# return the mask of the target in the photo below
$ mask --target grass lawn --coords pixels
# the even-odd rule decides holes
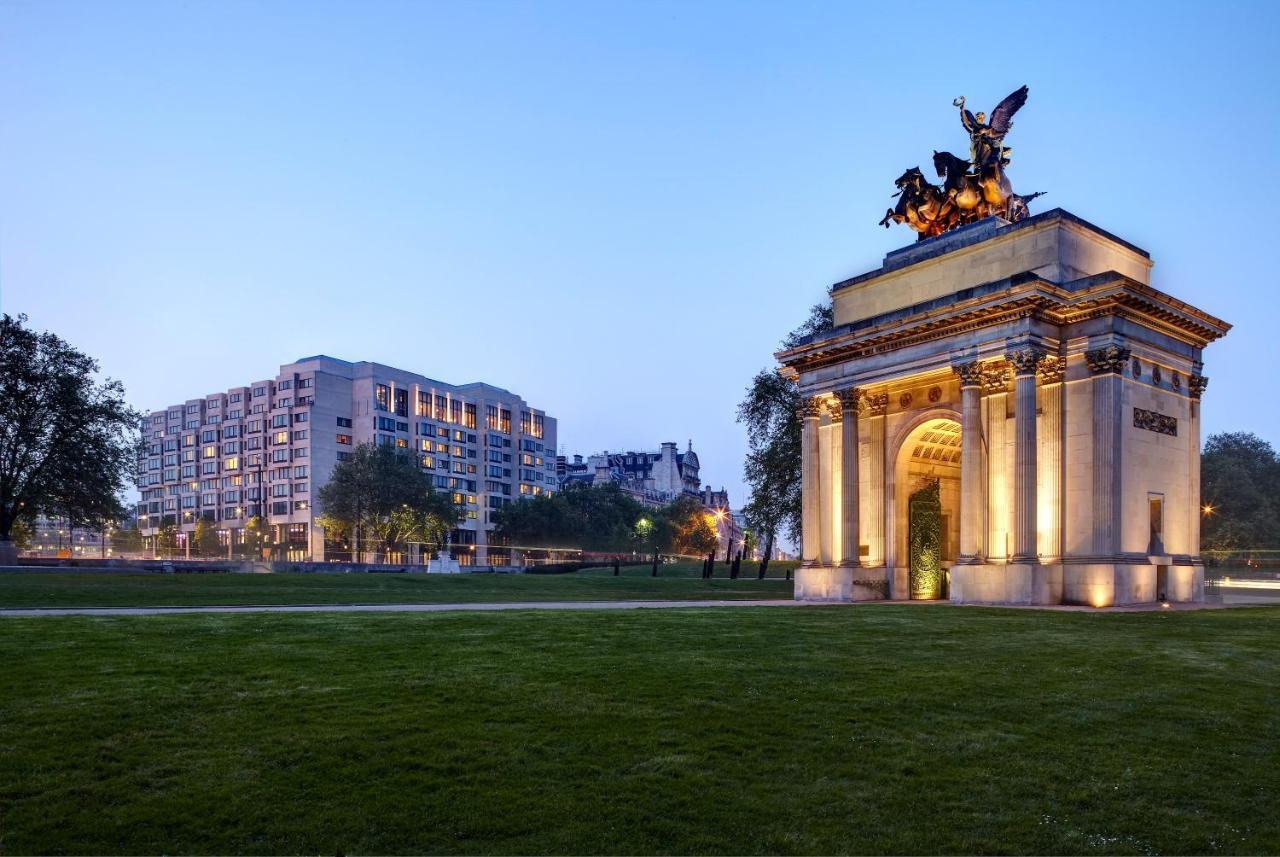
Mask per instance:
[[[853,608],[732,609],[590,613],[225,615],[6,619],[0,627],[0,853],[646,853],[1273,853],[1280,852],[1280,607],[1132,615],[879,605]]]
[[[771,563],[767,580],[755,580],[755,563],[743,564],[743,577],[730,581],[726,564],[717,562],[716,579],[701,581],[698,562],[659,566],[659,578],[650,577],[650,567],[624,567],[616,579],[609,568],[559,575],[468,574],[460,575],[392,574],[248,574],[230,573],[202,574],[42,573],[0,573],[0,608],[125,606],[427,603],[586,600],[745,599],[792,598],[792,583],[782,576],[797,563]]]

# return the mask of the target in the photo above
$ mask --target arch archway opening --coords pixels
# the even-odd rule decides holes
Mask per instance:
[[[913,599],[944,599],[948,593],[949,570],[958,555],[959,533],[961,424],[948,416],[924,420],[902,441],[895,464],[895,533],[897,564],[904,577],[905,591]]]

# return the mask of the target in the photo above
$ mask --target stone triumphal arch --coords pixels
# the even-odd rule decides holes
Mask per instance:
[[[1203,568],[1199,554],[1199,411],[1203,390],[1202,349],[1228,331],[1229,325],[1150,286],[1148,253],[1060,209],[1012,223],[994,216],[889,254],[880,268],[831,287],[835,327],[777,355],[802,391],[803,545],[795,597],[815,601],[946,596],[956,602],[1107,605],[1203,599]]]

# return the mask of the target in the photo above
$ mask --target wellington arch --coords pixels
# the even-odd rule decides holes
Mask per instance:
[[[1061,209],[1012,222],[993,215],[888,254],[880,268],[832,286],[834,327],[776,355],[802,393],[803,544],[796,599],[834,601],[928,598],[974,603],[1115,605],[1203,599],[1203,567],[1199,553],[1199,459],[1203,348],[1229,331],[1230,325],[1151,286],[1147,252]]]

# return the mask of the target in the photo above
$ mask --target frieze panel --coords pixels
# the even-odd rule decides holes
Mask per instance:
[[[1172,436],[1177,436],[1177,422],[1176,418],[1151,411],[1135,407],[1133,411],[1133,423],[1134,427]]]
[[[871,417],[876,417],[883,416],[887,413],[888,397],[887,393],[879,393],[881,394],[867,395],[864,399],[864,405],[867,415]]]

